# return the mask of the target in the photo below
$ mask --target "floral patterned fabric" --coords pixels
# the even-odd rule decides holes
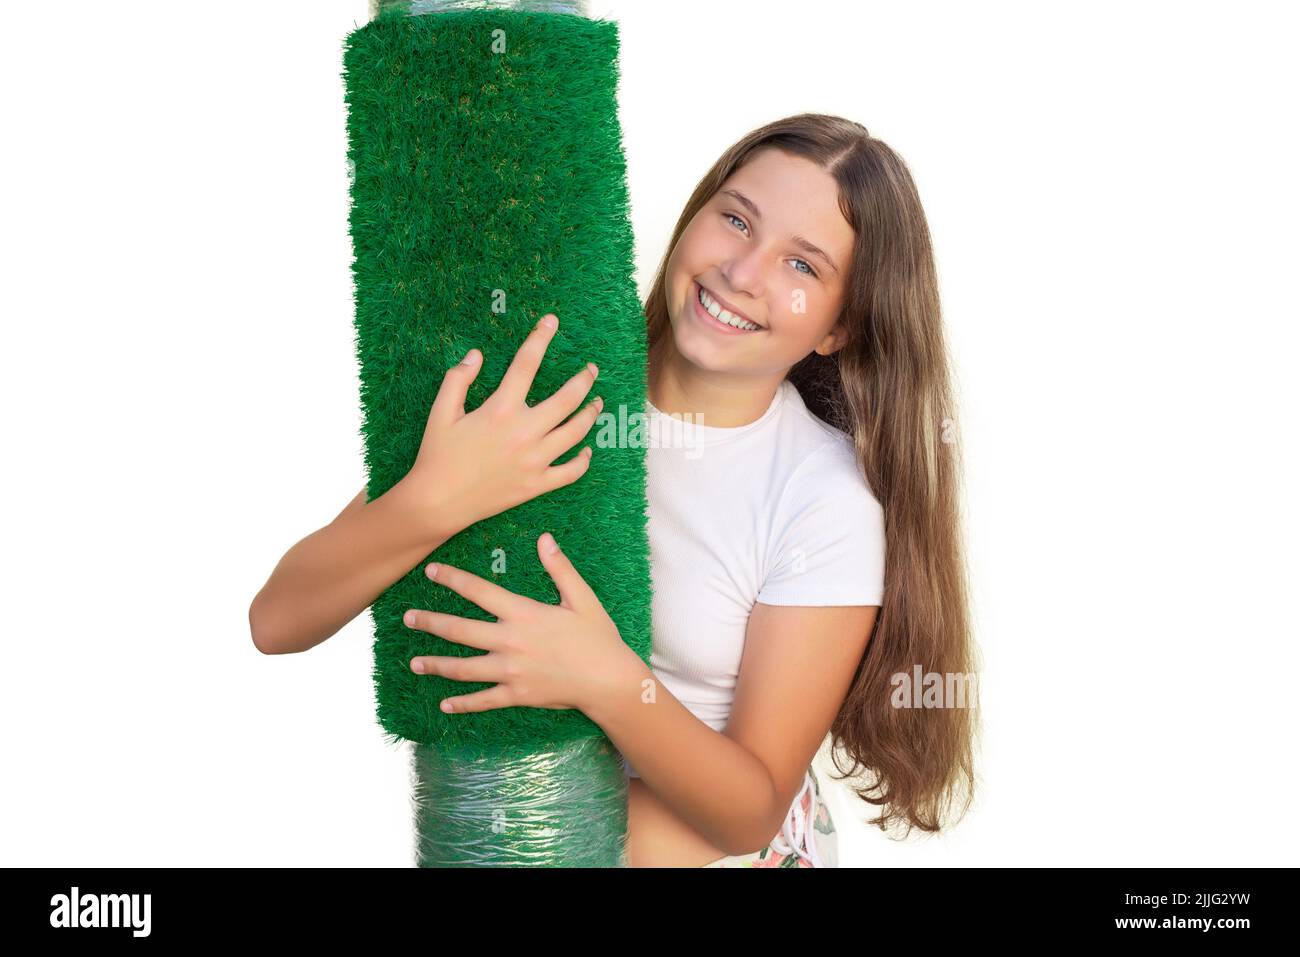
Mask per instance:
[[[752,854],[723,857],[703,866],[727,868],[837,867],[837,843],[834,824],[821,794],[819,781],[810,766],[805,776],[804,785],[796,799],[789,815],[781,830],[766,847]]]

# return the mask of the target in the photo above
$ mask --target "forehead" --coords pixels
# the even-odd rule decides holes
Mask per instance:
[[[802,236],[827,251],[843,273],[853,246],[853,230],[840,211],[838,185],[832,176],[810,160],[775,149],[761,151],[728,177],[715,197],[716,202],[736,203],[735,198],[722,190],[733,189],[749,198],[761,213],[761,224],[786,236]]]

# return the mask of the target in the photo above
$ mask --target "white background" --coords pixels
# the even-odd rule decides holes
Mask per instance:
[[[1296,623],[1295,379],[1297,226],[1294,35],[1282,4],[778,2],[598,2],[596,11],[621,22],[621,106],[643,295],[690,189],[727,145],[767,120],[808,109],[856,118],[905,157],[918,183],[936,244],[966,454],[969,554],[982,665],[983,738],[977,806],[950,835],[898,844],[849,820],[875,812],[838,785],[832,803],[844,865],[1294,865]],[[330,520],[365,483],[352,320],[342,41],[368,14],[364,1],[22,4],[4,13],[2,206],[5,639],[0,692],[4,785],[0,851],[3,865],[411,865],[406,751],[386,746],[374,717],[369,613],[308,654],[265,658],[250,643],[247,606],[287,547]]]

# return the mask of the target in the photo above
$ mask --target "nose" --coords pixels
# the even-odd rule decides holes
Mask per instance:
[[[740,299],[745,296],[756,301],[762,297],[765,286],[761,251],[755,247],[745,253],[734,256],[721,264],[720,271],[727,282],[727,288],[719,290],[719,294],[731,298]],[[742,301],[735,304],[743,311],[746,307]]]

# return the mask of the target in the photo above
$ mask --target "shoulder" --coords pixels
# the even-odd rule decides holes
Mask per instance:
[[[805,524],[811,518],[822,524],[844,521],[852,528],[861,529],[864,521],[873,526],[883,526],[883,513],[863,473],[853,439],[846,433],[817,417],[808,409],[795,385],[788,380],[782,380],[782,408],[768,439],[769,461],[761,465],[770,478],[771,493],[766,500],[766,507],[773,516],[772,533],[778,536],[793,523]]]
[[[799,459],[808,459],[818,455],[824,459],[833,456],[853,460],[856,456],[853,439],[845,432],[820,419],[805,404],[796,386],[787,379],[780,384],[783,391],[782,440]]]
[[[765,576],[756,601],[770,605],[879,605],[882,601],[886,552],[884,512],[860,470],[851,440],[847,437],[825,441],[804,457],[785,485],[772,521],[772,536],[767,545]]]
[[[847,434],[816,417],[805,406],[796,388],[788,380],[782,384],[787,391],[787,412],[783,440],[790,455],[790,467],[781,499],[785,506],[830,501],[852,508],[858,513],[880,511],[880,506],[864,475],[853,439]]]
[[[838,438],[833,437],[819,445],[807,455],[790,476],[782,497],[785,508],[800,511],[811,508],[840,515],[845,519],[870,518],[874,521],[883,515],[883,510],[865,477],[852,440],[843,433],[837,433]]]

